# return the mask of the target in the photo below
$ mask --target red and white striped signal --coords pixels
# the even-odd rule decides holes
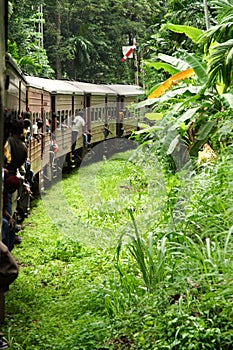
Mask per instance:
[[[133,51],[135,48],[136,50],[136,45],[133,45],[133,46],[129,48],[129,49],[124,55],[121,60],[123,62],[128,58]]]

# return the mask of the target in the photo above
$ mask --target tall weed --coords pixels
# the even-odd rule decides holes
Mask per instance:
[[[121,266],[120,254],[122,249],[123,243],[123,239],[125,235],[130,238],[130,242],[127,247],[131,255],[134,259],[140,272],[146,288],[148,292],[152,292],[155,287],[156,287],[157,283],[163,280],[165,276],[165,268],[164,264],[166,253],[166,237],[163,237],[157,246],[155,244],[152,232],[148,232],[147,240],[139,233],[133,213],[132,209],[128,209],[128,211],[132,220],[135,232],[135,235],[124,233],[121,235],[117,249],[117,267],[122,277],[124,274],[120,266]]]

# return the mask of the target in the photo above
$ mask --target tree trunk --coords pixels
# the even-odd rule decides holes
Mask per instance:
[[[62,66],[60,57],[59,52],[60,45],[61,39],[61,22],[60,11],[60,7],[59,0],[56,0],[56,37],[57,35],[56,42],[57,51],[56,54],[56,73],[57,79],[61,79],[62,77]]]
[[[206,26],[206,30],[210,29],[210,24],[208,12],[208,7],[207,0],[203,0],[204,10],[205,20]]]

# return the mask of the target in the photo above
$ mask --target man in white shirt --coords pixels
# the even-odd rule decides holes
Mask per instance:
[[[71,147],[72,153],[73,153],[75,149],[76,145],[76,141],[79,135],[78,135],[81,130],[81,135],[83,131],[83,127],[85,126],[85,122],[82,116],[81,117],[81,113],[80,113],[74,117],[72,124],[72,149]]]

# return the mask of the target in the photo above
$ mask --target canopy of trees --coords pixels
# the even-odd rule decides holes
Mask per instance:
[[[46,1],[38,0],[11,0],[9,4],[10,11],[9,20],[9,50],[26,73],[42,76],[73,79],[94,82],[115,83],[119,82],[134,83],[135,71],[135,62],[131,58],[121,63],[122,51],[122,46],[131,45],[136,37],[138,47],[137,54],[139,61],[159,52],[170,53],[181,47],[186,47],[191,43],[184,37],[168,31],[164,27],[166,20],[178,24],[186,24],[204,28],[205,24],[203,5],[202,1],[197,1],[163,0],[159,1],[155,0],[150,1],[140,0],[134,1],[118,0],[114,1],[108,0],[99,1],[93,0],[50,0]],[[186,15],[188,9],[190,16]]]

